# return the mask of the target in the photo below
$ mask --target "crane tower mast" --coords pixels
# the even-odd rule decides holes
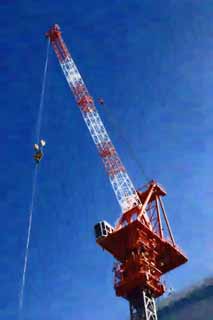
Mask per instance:
[[[59,62],[69,86],[73,94],[94,142],[102,159],[111,184],[121,208],[122,214],[115,226],[113,227],[105,221],[101,221],[95,225],[96,242],[104,249],[111,253],[117,261],[114,266],[114,288],[117,296],[121,296],[129,301],[131,320],[157,320],[157,314],[155,304],[155,298],[161,296],[165,291],[165,287],[161,282],[162,275],[186,262],[187,258],[177,246],[175,242],[163,204],[162,199],[166,194],[165,190],[155,181],[151,181],[145,188],[145,190],[136,190],[112,143],[95,106],[94,101],[89,92],[62,38],[59,25],[55,25],[46,33],[58,58]]]

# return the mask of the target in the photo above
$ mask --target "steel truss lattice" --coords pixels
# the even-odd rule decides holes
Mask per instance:
[[[135,293],[134,296],[129,299],[130,307],[130,319],[133,320],[157,320],[157,312],[156,308],[155,299],[145,291],[138,291],[136,295]]]
[[[46,35],[50,40],[66,79],[70,88],[73,93],[78,106],[82,114],[84,120],[87,126],[104,164],[105,169],[109,177],[114,192],[123,212],[128,211],[135,207],[142,205],[138,195],[129,176],[128,175],[116,151],[104,126],[96,108],[93,99],[90,95],[86,86],[64,42],[61,36],[59,25],[54,25]]]

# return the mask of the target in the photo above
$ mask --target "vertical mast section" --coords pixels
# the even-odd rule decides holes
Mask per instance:
[[[70,88],[73,93],[78,106],[79,106],[81,112],[84,120],[89,130],[93,140],[102,159],[106,171],[117,199],[121,207],[123,213],[137,206],[141,206],[141,202],[135,189],[110,139],[94,104],[93,98],[91,97],[83,80],[66,46],[61,36],[60,26],[55,25],[45,34],[49,39],[56,54]]]
[[[158,320],[156,307],[155,300],[148,292],[140,290],[136,290],[135,294],[133,295],[129,298],[130,314],[130,320]]]

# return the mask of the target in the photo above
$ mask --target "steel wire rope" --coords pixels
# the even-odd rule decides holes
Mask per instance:
[[[148,184],[152,179],[146,174],[144,169],[135,151],[132,146],[129,142],[123,129],[121,126],[119,126],[117,122],[114,118],[109,110],[105,107],[102,109],[104,109],[107,119],[112,126],[118,134],[122,140],[123,140],[124,144],[129,151],[131,157],[135,162],[140,172],[143,176]],[[103,108],[103,103],[102,106]]]
[[[20,315],[23,308],[24,296],[24,292],[26,279],[26,275],[28,263],[29,249],[31,235],[32,223],[33,212],[35,203],[35,199],[37,183],[38,171],[38,164],[36,164],[33,172],[32,191],[31,200],[29,208],[29,217],[28,228],[26,245],[25,250],[25,254],[23,270],[21,286],[19,297],[19,313]],[[48,39],[47,45],[45,62],[42,83],[42,87],[41,91],[39,107],[37,119],[36,130],[35,135],[36,143],[39,142],[41,129],[42,119],[44,104],[44,100],[46,84],[47,72],[48,62],[49,52],[50,42]]]
[[[124,144],[129,151],[130,157],[131,155],[132,160],[134,160],[140,172],[145,179],[145,185],[147,185],[152,179],[146,174],[144,169],[137,155],[132,146],[129,142],[123,129],[121,126],[119,126],[117,122],[114,118],[112,114],[108,109],[109,108],[104,107],[103,109],[104,109],[106,117],[111,126],[114,127],[114,128],[116,132],[125,143]],[[115,224],[116,226],[118,222],[122,215],[121,213],[121,216],[116,219]],[[137,188],[137,190],[142,190],[140,189],[144,188],[144,185],[141,187]],[[103,108],[104,103],[102,103],[101,105]]]
[[[135,162],[140,172],[144,177],[147,183],[151,181],[151,179],[147,176],[143,167],[140,162],[136,153],[131,145],[125,136],[126,136],[123,129],[119,126],[117,122],[114,118],[109,110],[105,107],[102,109],[104,109],[106,117],[111,126],[114,127],[114,128],[116,132],[125,143],[124,143],[128,150],[132,158]],[[118,222],[122,215],[121,213],[121,216],[117,219],[116,220],[115,224],[116,226]],[[105,104],[101,104],[102,106]],[[129,234],[128,237],[129,239]]]

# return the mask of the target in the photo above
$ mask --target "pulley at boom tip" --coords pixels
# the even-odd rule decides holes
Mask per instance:
[[[46,39],[47,38],[49,38],[50,41],[54,41],[55,39],[60,37],[61,33],[61,30],[59,25],[58,24],[54,24],[45,34]]]

